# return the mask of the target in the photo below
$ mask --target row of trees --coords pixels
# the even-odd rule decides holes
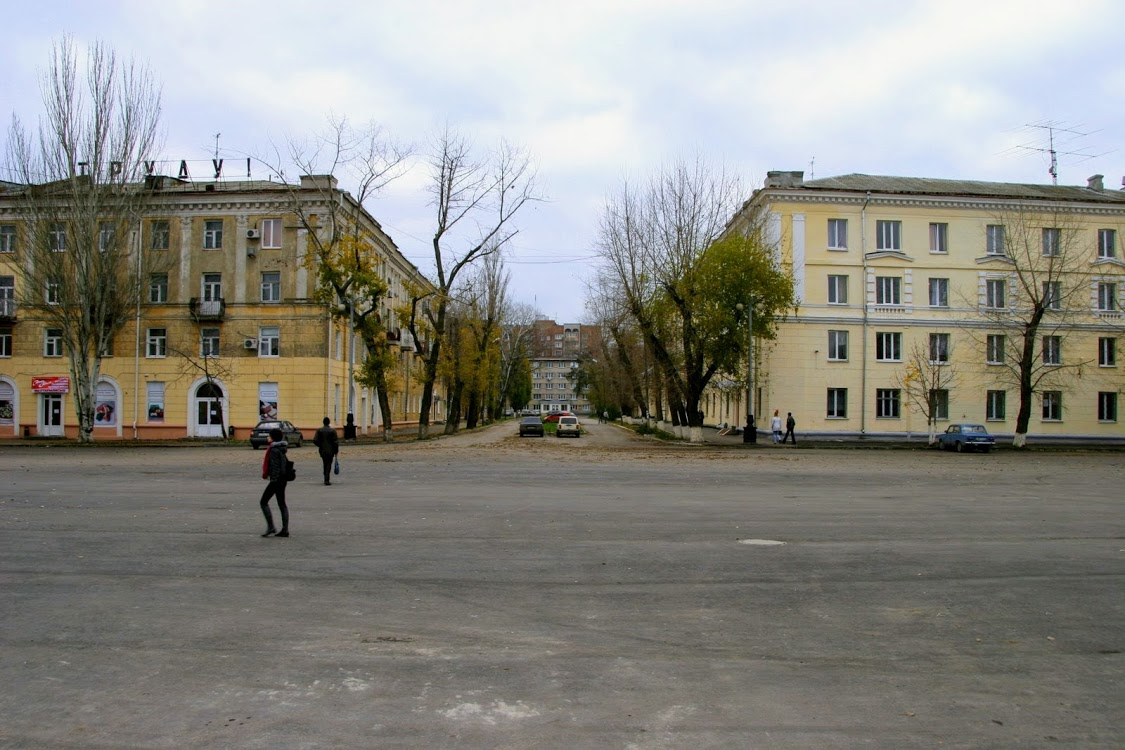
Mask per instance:
[[[469,139],[448,128],[434,138],[425,158],[434,213],[432,285],[407,289],[407,299],[389,306],[381,239],[364,219],[364,204],[411,167],[417,150],[388,137],[376,124],[356,129],[340,118],[311,140],[291,141],[258,160],[290,188],[289,209],[310,241],[304,261],[317,280],[315,295],[339,320],[347,320],[365,346],[356,381],[376,389],[388,440],[391,417],[389,395],[400,389],[388,329],[405,328],[422,351],[420,438],[427,438],[435,384],[440,376],[450,385],[451,415],[445,430],[456,430],[463,410],[470,425],[498,411],[502,399],[521,398],[516,388],[526,367],[530,335],[499,335],[511,321],[529,331],[528,312],[508,300],[508,279],[500,253],[516,234],[515,219],[523,207],[540,198],[528,153],[505,142],[483,156]],[[73,38],[56,43],[42,85],[45,111],[35,128],[27,128],[13,115],[6,154],[8,170],[20,184],[8,187],[21,198],[28,234],[27,251],[20,263],[21,307],[34,311],[60,331],[70,367],[82,442],[92,439],[97,386],[102,360],[113,337],[136,312],[145,289],[135,237],[154,196],[144,177],[160,150],[161,89],[145,65],[124,62],[107,45],[93,44],[82,61]],[[293,174],[331,176],[313,184],[317,200],[288,179]],[[341,200],[336,183],[342,178],[356,200]],[[206,360],[195,368],[211,374]]]

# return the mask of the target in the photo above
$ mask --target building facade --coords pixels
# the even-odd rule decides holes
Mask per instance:
[[[941,431],[951,421],[981,422],[998,435],[1013,435],[1021,396],[1010,369],[1020,326],[1011,324],[1027,312],[1031,288],[1060,301],[1048,306],[1033,347],[1036,387],[1028,434],[1057,438],[1116,439],[1124,434],[1117,410],[1125,380],[1120,346],[1125,337],[1121,311],[1125,298],[1125,266],[1120,239],[1125,228],[1125,191],[1105,190],[1100,176],[1092,177],[1086,187],[1034,185],[851,175],[804,182],[802,172],[773,172],[730,222],[733,232],[759,227],[794,278],[798,307],[780,324],[776,341],[757,341],[754,413],[761,428],[775,411],[795,414],[801,433],[828,436],[908,436],[928,433],[926,413],[912,405],[902,381],[936,368],[948,367],[948,387],[931,389],[929,405]],[[746,415],[744,383],[713,388],[706,401],[708,422],[742,424]],[[1032,249],[1021,261],[1013,260],[1012,246]]]
[[[232,436],[243,439],[264,416],[285,419],[309,433],[327,416],[338,426],[352,413],[360,435],[383,428],[376,395],[354,381],[364,355],[363,344],[315,293],[317,275],[306,224],[296,220],[295,205],[307,216],[329,216],[327,201],[345,201],[375,245],[391,295],[384,301],[383,320],[394,321],[391,310],[408,282],[425,288],[430,283],[406,260],[378,223],[328,176],[305,176],[299,185],[249,180],[200,182],[153,175],[147,184],[154,195],[129,239],[145,290],[134,320],[118,331],[101,365],[94,439],[159,439]],[[28,240],[17,194],[22,186],[5,185],[0,192],[0,437],[75,436],[78,432],[66,355],[48,324],[33,306],[21,308],[21,243]],[[418,421],[420,388],[411,388],[416,355],[410,337],[389,329],[399,363],[395,380],[408,386],[391,396],[393,424]],[[442,398],[435,397],[435,419],[441,419]]]
[[[532,379],[532,396],[529,408],[545,414],[554,411],[569,411],[580,414],[590,414],[591,408],[588,398],[575,390],[575,383],[571,375],[579,366],[581,357],[597,351],[600,344],[600,330],[594,326],[573,323],[559,324],[552,320],[538,320],[533,324],[531,369]]]

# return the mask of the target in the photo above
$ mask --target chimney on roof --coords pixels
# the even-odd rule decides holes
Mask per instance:
[[[799,187],[803,185],[803,171],[768,171],[765,183],[765,188],[786,188]]]
[[[1100,192],[1104,192],[1103,175],[1101,174],[1096,174],[1089,177],[1087,187],[1088,189]]]
[[[336,177],[332,175],[301,175],[301,187],[307,189],[330,190],[335,190],[338,182]]]

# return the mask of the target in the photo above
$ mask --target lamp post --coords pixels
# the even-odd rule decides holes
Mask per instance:
[[[757,443],[757,434],[753,403],[754,385],[753,352],[753,302],[747,305],[736,303],[736,309],[740,311],[746,310],[748,331],[747,338],[747,376],[746,399],[746,425],[743,432],[743,443]]]

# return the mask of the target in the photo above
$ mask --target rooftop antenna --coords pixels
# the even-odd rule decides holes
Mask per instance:
[[[219,157],[219,140],[221,136],[221,132],[219,132],[214,135],[215,140],[215,144],[214,159],[217,161]]]
[[[811,158],[809,164],[810,180],[815,178],[815,156]]]
[[[1075,164],[1105,155],[1110,152],[1098,153],[1092,153],[1088,148],[1081,148],[1075,151],[1059,151],[1056,146],[1056,136],[1064,133],[1067,137],[1062,145],[1093,134],[1089,132],[1083,132],[1075,128],[1067,127],[1062,123],[1051,121],[1036,122],[1023,126],[1028,129],[1047,130],[1048,139],[1045,148],[1041,141],[1017,145],[1008,151],[1016,149],[1049,154],[1049,164],[1048,173],[1051,177],[1052,185],[1058,185],[1058,155],[1081,157]]]

